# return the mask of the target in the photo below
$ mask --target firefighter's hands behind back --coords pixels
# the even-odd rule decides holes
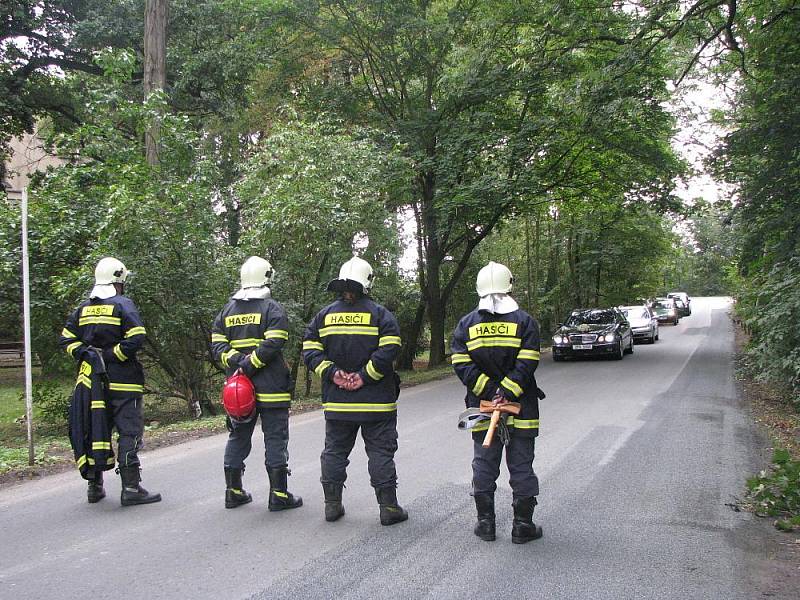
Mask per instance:
[[[349,373],[338,369],[333,375],[333,382],[340,388],[349,391],[354,391],[362,387],[364,384],[363,380],[358,373]]]

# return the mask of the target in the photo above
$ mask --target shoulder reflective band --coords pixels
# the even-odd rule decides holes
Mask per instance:
[[[81,347],[82,342],[78,341],[69,344],[66,348],[66,350],[70,356],[74,356],[74,352],[80,345]]]
[[[79,320],[79,326],[94,325],[98,325],[102,324],[109,325],[114,325],[118,326],[121,325],[121,317],[88,316],[86,317],[81,317]]]
[[[334,312],[325,315],[324,322],[324,326],[339,325],[369,325],[371,321],[371,313],[343,312]]]
[[[219,342],[229,342],[228,338],[225,335],[217,333],[212,333],[211,337],[211,341],[212,343]]]
[[[478,378],[474,386],[473,386],[472,390],[475,395],[480,395],[484,391],[486,384],[489,380],[489,377],[482,373]]]
[[[221,360],[225,366],[230,366],[229,363],[229,359],[234,355],[239,353],[238,351],[231,349],[221,355]]]
[[[259,359],[254,351],[250,355],[250,362],[257,368],[262,368],[265,364],[264,362]]]
[[[478,348],[495,347],[506,347],[519,348],[521,345],[521,338],[513,337],[482,337],[467,342],[467,349],[471,351]]]
[[[322,343],[317,341],[308,340],[303,342],[302,348],[305,352],[305,350],[318,350],[323,351],[324,349]]]
[[[525,360],[540,360],[540,352],[536,350],[526,349],[520,349],[516,359]]]
[[[60,336],[72,339],[73,338],[77,338],[77,335],[72,332],[66,328],[63,328]]]
[[[509,322],[490,322],[475,325],[468,328],[469,339],[473,339],[483,337],[506,336],[516,336],[518,324]]]
[[[320,337],[325,337],[331,335],[360,335],[379,336],[379,327],[353,326],[331,326],[329,327],[324,327],[319,330]]]
[[[262,316],[260,313],[246,313],[248,314],[229,315],[224,320],[225,327],[242,326],[247,325],[260,324]]]
[[[138,326],[130,329],[126,332],[124,338],[128,338],[132,337],[136,335],[146,335],[146,329],[142,326]]]
[[[322,378],[324,371],[334,363],[328,360],[322,360],[317,366],[314,370],[318,377]]]
[[[507,425],[515,427],[517,429],[539,429],[539,419],[525,420],[516,418],[513,416],[509,416],[507,421]]]
[[[136,384],[118,383],[112,382],[108,384],[111,391],[131,392],[138,393],[144,393],[144,386],[140,384]]]
[[[376,381],[382,380],[383,376],[375,367],[372,361],[373,360],[369,360],[366,366],[366,370],[368,375],[373,379],[378,380]]]
[[[453,353],[451,357],[451,364],[459,364],[472,362],[471,358],[469,354],[461,353]]]
[[[100,441],[98,442],[92,442],[92,450],[110,450],[111,448],[111,442],[108,442]]]
[[[101,400],[99,401],[91,401],[90,409],[105,409],[106,405],[105,401]]]
[[[273,330],[269,330],[264,333],[264,339],[279,339],[288,340],[288,331],[284,330],[274,329]]]
[[[394,412],[397,408],[397,403],[374,404],[360,403],[346,403],[328,402],[322,404],[324,410],[334,412]]]
[[[379,346],[394,345],[402,345],[400,336],[381,336],[379,339]]]
[[[504,377],[500,383],[501,386],[510,391],[517,397],[521,396],[524,390],[515,382],[507,377]]]
[[[265,403],[291,402],[291,397],[290,393],[286,392],[284,393],[258,393],[257,398],[258,402]]]
[[[120,345],[121,344],[116,344],[113,348],[113,352],[116,357],[122,362],[126,361],[128,358],[122,351]]]
[[[114,305],[86,305],[81,310],[80,317],[97,316],[112,316],[114,309]]]
[[[243,348],[256,346],[260,343],[260,339],[256,338],[243,338],[245,339],[231,340],[230,344],[232,348]]]

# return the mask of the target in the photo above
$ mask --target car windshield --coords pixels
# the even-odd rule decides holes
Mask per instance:
[[[637,307],[638,308],[627,309],[623,309],[623,312],[628,319],[644,319],[648,318],[648,315],[646,309]]]
[[[672,308],[672,303],[666,302],[660,302],[658,301],[653,303],[653,308],[656,309],[660,309],[667,310]]]
[[[571,314],[565,325],[573,327],[584,324],[609,324],[614,323],[615,320],[612,312],[607,310],[589,310]]]

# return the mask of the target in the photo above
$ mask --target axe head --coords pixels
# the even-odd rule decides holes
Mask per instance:
[[[521,410],[521,404],[517,402],[509,402],[500,406],[494,406],[492,401],[482,400],[480,404],[480,413],[492,413],[496,410],[498,410],[503,414],[519,415]]]

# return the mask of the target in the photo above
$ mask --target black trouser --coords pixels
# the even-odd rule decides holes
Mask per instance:
[[[258,415],[246,423],[236,423],[228,420],[230,432],[224,455],[224,466],[228,468],[243,469],[245,460],[248,456],[252,447],[252,436],[259,416],[264,437],[265,455],[265,465],[269,468],[283,468],[288,466],[289,408],[267,408],[259,406],[257,410]]]
[[[113,424],[118,434],[118,450],[117,459],[120,466],[134,466],[139,464],[138,451],[142,448],[144,428],[143,409],[143,398],[142,394],[127,392],[109,391],[109,400]]]
[[[396,415],[384,420],[363,422],[326,419],[326,429],[325,446],[321,456],[321,483],[343,484],[347,477],[346,469],[349,464],[349,455],[355,443],[357,434],[360,428],[368,460],[368,470],[370,475],[371,485],[375,488],[396,487],[397,480],[394,456],[398,448],[397,420]]]
[[[539,482],[533,468],[535,437],[515,434],[512,430],[509,444],[506,448],[506,462],[510,476],[510,483],[514,497],[524,497],[537,496],[539,492]],[[472,463],[473,473],[473,493],[494,493],[496,489],[496,481],[500,473],[500,465],[504,446],[496,436],[489,448],[483,448],[482,444],[484,435],[473,436],[474,444],[474,455]]]

